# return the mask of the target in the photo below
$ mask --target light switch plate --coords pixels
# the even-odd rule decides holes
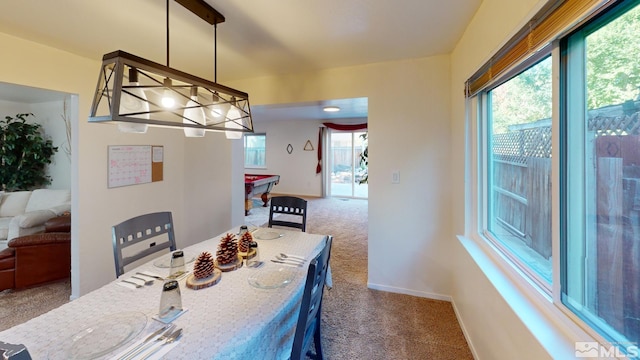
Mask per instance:
[[[395,170],[393,171],[392,172],[392,176],[391,183],[394,184],[399,184],[400,182],[400,174],[399,170]]]

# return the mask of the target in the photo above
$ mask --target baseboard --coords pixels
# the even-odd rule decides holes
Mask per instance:
[[[469,335],[461,316],[460,315],[457,308],[455,301],[456,300],[452,298],[451,302],[456,318],[465,338],[465,339],[474,359],[479,359],[479,357],[477,353],[473,343]]]
[[[409,289],[395,287],[382,285],[379,284],[367,283],[367,287],[371,289],[384,291],[394,293],[409,295],[414,296],[436,300],[439,300],[451,302],[452,300],[451,296],[420,291],[417,291]]]

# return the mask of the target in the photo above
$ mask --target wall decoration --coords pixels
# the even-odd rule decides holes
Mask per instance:
[[[287,148],[286,149],[289,154],[291,154],[293,150],[293,148],[291,144],[288,144]]]
[[[307,140],[305,144],[304,149],[306,151],[313,151],[314,149],[313,145],[311,144],[310,140]]]
[[[131,185],[148,183],[163,180],[163,146],[143,146],[123,145],[121,146],[108,146],[108,187],[111,188]]]

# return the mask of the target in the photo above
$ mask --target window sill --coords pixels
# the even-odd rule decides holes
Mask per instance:
[[[523,279],[519,273],[493,250],[487,242],[478,235],[469,237],[459,235],[458,240],[482,271],[496,290],[539,343],[552,358],[565,359],[575,358],[575,342],[596,341],[572,320],[549,299],[547,295],[541,293],[534,285]]]

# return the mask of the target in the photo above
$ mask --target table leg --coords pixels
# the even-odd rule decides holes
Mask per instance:
[[[267,207],[270,199],[269,194],[269,192],[266,192],[261,195],[261,198],[263,202],[263,207]]]
[[[246,197],[245,202],[245,216],[249,215],[250,211],[250,210],[253,206],[252,205],[252,199],[249,198],[248,200]]]

